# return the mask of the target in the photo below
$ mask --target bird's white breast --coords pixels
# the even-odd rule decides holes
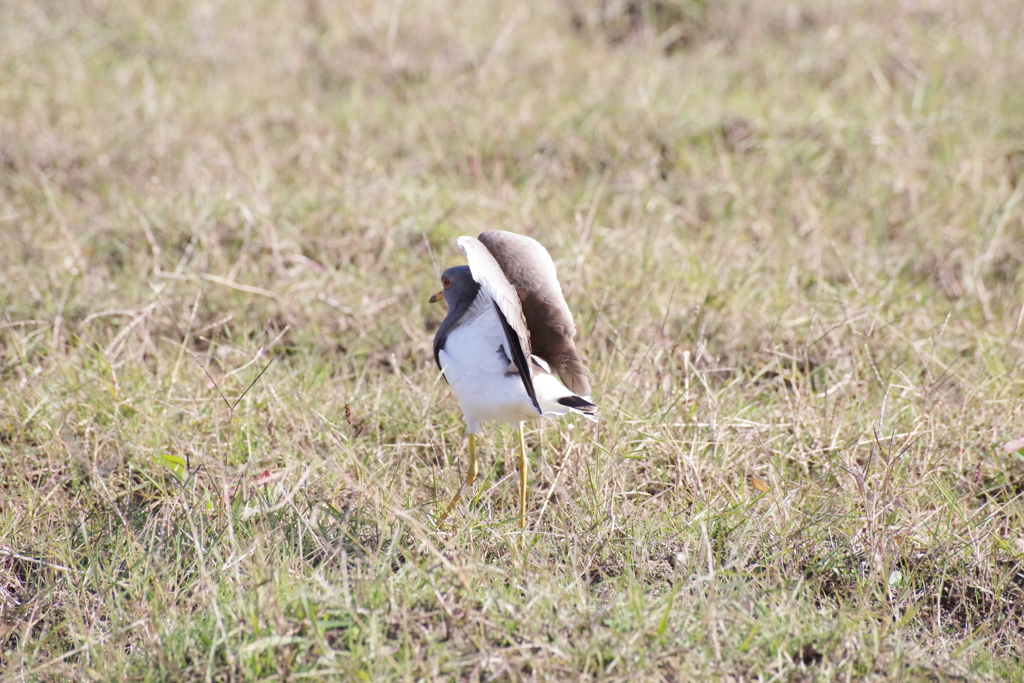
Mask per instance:
[[[454,391],[465,414],[468,434],[479,433],[481,421],[520,422],[540,416],[529,396],[518,373],[510,372],[509,354],[506,347],[507,343],[501,323],[488,296],[481,292],[455,328],[451,331],[438,355],[444,376]]]

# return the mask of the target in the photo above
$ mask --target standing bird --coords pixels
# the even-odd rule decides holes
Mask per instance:
[[[452,500],[441,519],[446,518],[460,498],[462,488],[474,481],[478,474],[475,439],[484,421],[518,422],[520,445],[520,529],[526,525],[527,466],[523,422],[528,419],[559,416],[573,411],[595,421],[597,406],[590,401],[588,374],[573,341],[576,328],[558,282],[553,261],[543,246],[533,238],[502,231],[487,231],[476,238],[464,236],[456,240],[469,265],[445,269],[441,278],[443,289],[429,299],[431,303],[445,299],[449,311],[435,334],[433,346],[435,361],[455,393],[464,412],[469,440],[469,461],[466,481]]]

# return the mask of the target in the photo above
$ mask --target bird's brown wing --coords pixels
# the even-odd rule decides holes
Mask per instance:
[[[515,288],[532,352],[547,362],[570,391],[582,397],[589,397],[591,391],[587,370],[573,341],[576,327],[558,281],[554,264],[546,249],[537,241],[525,236],[502,231],[489,231],[481,234],[476,242],[484,246],[508,283]],[[480,281],[474,269],[474,278]]]

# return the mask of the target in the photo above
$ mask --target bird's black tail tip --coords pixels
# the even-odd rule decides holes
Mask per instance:
[[[575,410],[588,416],[592,416],[597,411],[597,406],[591,402],[581,397],[573,395],[563,397],[556,399],[557,403],[569,408]]]

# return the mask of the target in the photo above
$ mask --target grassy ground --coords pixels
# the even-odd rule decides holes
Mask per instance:
[[[0,6],[0,666],[6,680],[536,679],[643,680],[1021,680],[1024,676],[1024,457],[1001,446],[1022,433],[1024,278],[1024,17],[1013,0],[892,2],[440,2],[5,0]],[[445,529],[434,520],[461,481],[466,446],[459,407],[432,364],[431,337],[445,310],[427,303],[443,267],[463,262],[453,238],[495,227],[531,234],[551,249],[580,329],[603,419],[597,426],[574,419],[530,427],[531,512],[527,532],[517,530],[513,430],[496,425],[482,442],[483,476]]]

